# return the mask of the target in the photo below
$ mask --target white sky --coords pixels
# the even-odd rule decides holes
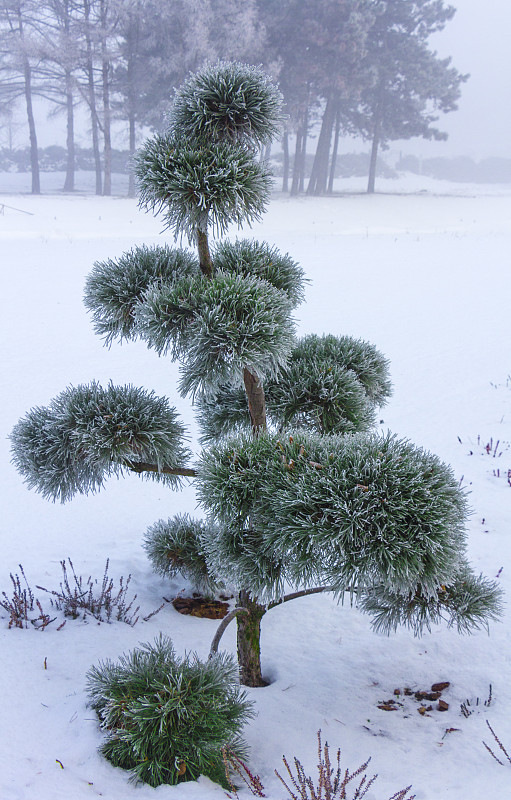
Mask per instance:
[[[463,85],[458,111],[444,116],[441,122],[449,134],[449,141],[429,146],[440,152],[451,155],[471,155],[477,157],[496,155],[511,157],[511,6],[508,0],[453,0],[453,4],[458,10],[443,32],[430,40],[441,56],[452,56],[452,63],[461,72],[471,74],[468,82]],[[423,148],[427,147],[429,143],[421,142]]]

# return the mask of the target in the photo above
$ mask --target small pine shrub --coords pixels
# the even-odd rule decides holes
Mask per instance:
[[[226,748],[242,759],[246,756],[246,748],[240,736],[243,725],[252,715],[251,705],[238,685],[236,664],[229,655],[216,655],[206,662],[201,662],[195,654],[177,660],[170,638],[160,636],[154,644],[148,643],[120,657],[117,663],[107,660],[90,669],[87,675],[87,689],[92,707],[96,710],[107,738],[100,751],[113,765],[129,770],[133,781],[147,783],[153,787],[197,779],[202,774],[228,788],[222,752]]]

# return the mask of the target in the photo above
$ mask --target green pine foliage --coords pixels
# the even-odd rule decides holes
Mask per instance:
[[[253,714],[251,705],[237,682],[237,670],[234,661],[227,655],[217,655],[203,663],[194,654],[180,659],[176,657],[172,643],[167,637],[161,636],[153,644],[148,643],[122,655],[117,663],[107,660],[90,669],[87,675],[87,690],[92,708],[97,712],[107,739],[100,750],[113,765],[129,770],[133,781],[142,781],[154,787],[164,784],[173,785],[205,775],[227,787],[222,749],[227,748],[239,757],[246,758],[246,747],[241,738],[242,727]]]
[[[405,593],[397,592],[381,583],[364,591],[359,598],[359,607],[372,617],[372,625],[375,631],[386,634],[395,632],[398,626],[408,627],[418,636],[426,630],[431,631],[431,625],[446,621],[449,627],[456,627],[459,633],[469,633],[482,628],[488,628],[489,621],[497,621],[502,613],[502,601],[503,593],[496,583],[481,575],[477,576],[466,562],[462,559],[458,572],[447,585],[440,585],[434,594],[426,594],[418,586],[415,592]]]
[[[268,144],[279,134],[282,120],[282,95],[264,72],[259,68],[237,62],[219,62],[191,75],[176,92],[169,118],[170,127],[181,132],[184,136],[216,141],[240,142],[251,146]]]
[[[250,275],[267,281],[273,286],[286,294],[293,308],[300,304],[304,298],[304,286],[305,280],[303,270],[288,254],[282,254],[276,247],[272,247],[266,243],[247,239],[232,241],[225,240],[216,245],[213,255],[213,260],[215,268],[220,271],[243,275]]]
[[[268,403],[271,415],[280,428],[299,427],[322,433],[348,433],[368,430],[375,425],[375,410],[366,393],[365,389],[354,372],[325,361],[297,359],[292,357],[281,373],[280,380],[273,383],[268,392]]]
[[[105,344],[109,345],[116,337],[120,340],[134,338],[138,335],[136,320],[136,310],[149,288],[173,285],[181,279],[200,274],[198,259],[189,252],[182,249],[171,248],[167,245],[149,247],[144,245],[133,248],[118,258],[96,263],[86,281],[84,300],[85,306],[92,314],[95,332],[105,338]]]
[[[326,363],[329,367],[347,370],[354,372],[372,403],[378,406],[384,405],[391,394],[392,388],[389,373],[389,362],[377,349],[374,345],[366,341],[345,335],[338,337],[331,335],[318,336],[314,335],[309,335],[302,338],[293,352],[290,361],[300,362],[303,368],[311,361]]]
[[[94,382],[89,385],[70,386],[54,399],[48,407],[35,407],[16,424],[11,435],[13,461],[29,487],[35,489],[47,498],[64,502],[72,498],[77,492],[83,494],[100,490],[107,475],[119,475],[128,464],[147,462],[157,465],[159,469],[179,467],[189,459],[189,453],[184,444],[185,432],[167,398],[157,397],[154,393],[132,386],[115,386],[110,384],[106,389]],[[175,487],[180,485],[180,477],[159,471],[148,473],[149,477]]]
[[[206,560],[204,550],[204,542],[211,536],[215,537],[217,525],[208,525],[202,520],[192,519],[187,513],[164,520],[159,520],[147,529],[144,540],[144,548],[155,572],[165,577],[173,577],[178,573],[189,579],[194,587],[202,593],[214,594],[221,587],[213,578]]]
[[[249,432],[251,425],[246,393],[242,385],[224,385],[217,386],[215,393],[210,393],[196,397],[195,402],[196,419],[201,432],[200,441],[205,447],[223,438],[239,433]]]
[[[289,302],[285,293],[275,288],[269,282],[250,275],[216,272],[211,279],[203,277],[185,279],[172,286],[156,287],[148,291],[138,310],[138,328],[143,339],[161,355],[169,351],[183,357],[181,392],[210,391],[223,383],[240,380],[247,363],[257,369],[262,376],[275,374],[286,359],[293,343],[294,329]]]
[[[276,376],[266,380],[265,387],[268,419],[277,430],[300,427],[317,433],[350,433],[367,431],[374,427],[376,408],[385,404],[391,392],[388,361],[371,343],[347,336],[336,337],[308,335],[297,340],[287,360]],[[211,396],[197,398],[197,418],[202,434],[201,441],[205,444],[236,433],[250,430],[250,420],[245,394],[241,385],[220,385]]]
[[[177,137],[172,133],[157,135],[145,143],[135,156],[134,170],[138,185],[139,203],[141,207],[163,216],[165,227],[171,229],[176,236],[186,235],[190,243],[195,243],[197,231],[207,232],[210,227],[215,235],[224,235],[231,222],[239,226],[259,220],[267,205],[271,188],[271,175],[266,165],[257,161],[252,153],[240,144],[204,141],[200,143]]]
[[[201,506],[216,519],[238,547],[247,535],[257,543],[250,556],[261,565],[270,560],[282,564],[284,578],[293,585],[329,584],[340,595],[346,591],[361,593],[380,585],[389,593],[405,599],[418,592],[428,600],[437,598],[443,586],[455,586],[465,565],[465,521],[468,503],[450,469],[435,456],[396,437],[365,434],[320,436],[301,432],[291,436],[241,437],[209,449],[202,456],[199,469],[198,488]],[[466,598],[452,588],[449,602],[454,616],[465,617],[477,594],[477,584],[465,582]],[[278,594],[278,583],[261,569],[261,584],[253,591]],[[237,576],[240,583],[246,579],[241,568]],[[434,601],[426,609],[426,616],[434,608]],[[472,611],[472,619],[477,623],[477,612]],[[364,609],[374,612],[366,602]]]

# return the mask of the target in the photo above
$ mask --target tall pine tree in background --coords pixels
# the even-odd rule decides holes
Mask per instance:
[[[388,0],[377,4],[377,12],[366,41],[366,55],[361,66],[371,78],[352,117],[355,131],[371,142],[371,151],[368,192],[374,192],[378,150],[390,141],[419,137],[440,140],[447,139],[447,134],[434,127],[440,114],[456,110],[462,83],[469,78],[451,66],[451,58],[440,58],[430,47],[428,40],[431,35],[442,30],[455,13],[454,7],[444,5],[443,0]]]
[[[303,298],[303,272],[292,258],[266,243],[245,239],[211,244],[211,234],[222,238],[231,224],[241,225],[260,218],[269,199],[272,178],[256,152],[280,132],[280,94],[259,69],[237,63],[220,62],[190,77],[175,96],[166,132],[149,139],[138,153],[135,167],[141,206],[161,215],[168,229],[197,247],[197,253],[165,246],[135,247],[118,258],[96,264],[87,281],[85,296],[97,333],[107,341],[140,338],[159,353],[181,363],[180,391],[194,400],[205,447],[195,466],[190,464],[183,428],[167,399],[131,386],[101,388],[98,384],[66,388],[48,407],[32,409],[12,431],[14,461],[30,487],[60,501],[101,488],[106,477],[132,471],[174,487],[185,477],[194,478],[205,517],[199,521],[181,515],[157,522],[146,534],[146,548],[157,570],[167,575],[178,569],[206,589],[229,588],[236,593],[236,608],[223,622],[211,649],[215,650],[227,622],[237,617],[240,681],[251,686],[265,685],[260,662],[260,622],[269,609],[296,597],[329,589],[340,598],[347,595],[372,617],[376,629],[389,631],[404,623],[418,633],[443,617],[463,631],[484,625],[499,613],[499,591],[496,584],[472,573],[465,556],[466,498],[451,470],[433,455],[395,437],[372,432],[375,410],[390,394],[387,360],[369,343],[348,337],[314,336],[296,338],[292,311]]]

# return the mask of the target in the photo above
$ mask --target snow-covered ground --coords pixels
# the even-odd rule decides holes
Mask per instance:
[[[287,251],[302,264],[311,283],[297,317],[299,331],[353,335],[373,342],[390,360],[395,393],[381,413],[382,426],[440,455],[470,489],[469,556],[476,570],[497,579],[511,597],[511,446],[511,270],[511,187],[458,186],[410,176],[404,180],[379,182],[376,196],[363,195],[363,181],[340,182],[338,197],[294,199],[276,195],[264,220],[249,233]],[[105,349],[94,333],[82,303],[83,282],[94,261],[114,257],[135,244],[163,241],[160,222],[138,210],[135,200],[59,194],[62,176],[43,176],[43,196],[30,196],[28,176],[0,175],[1,341],[2,385],[0,590],[11,596],[10,572],[19,573],[20,562],[32,587],[59,588],[62,558],[71,557],[79,575],[101,578],[108,557],[112,578],[130,575],[144,617],[186,586],[184,581],[166,582],[153,574],[141,545],[144,530],[159,518],[195,509],[193,486],[178,494],[134,477],[110,482],[102,493],[57,506],[28,491],[10,463],[8,435],[18,418],[34,405],[44,405],[67,385],[97,381],[141,385],[170,397],[194,433],[191,410],[176,392],[177,367],[137,343]],[[410,783],[418,800],[476,800],[511,797],[511,764],[499,765],[483,747],[483,740],[498,750],[485,723],[487,719],[511,753],[511,640],[509,612],[486,633],[463,638],[441,626],[419,640],[403,630],[388,638],[371,633],[368,618],[319,594],[275,608],[263,619],[263,671],[272,685],[249,692],[258,714],[246,730],[251,768],[262,777],[268,798],[284,800],[285,791],[273,774],[283,755],[298,756],[312,772],[316,762],[316,732],[320,728],[334,751],[340,746],[344,765],[354,769],[371,755],[370,774],[380,774],[366,800],[383,800]],[[102,739],[95,716],[87,707],[83,676],[91,665],[153,639],[160,630],[171,636],[179,654],[192,649],[205,658],[218,623],[183,616],[167,604],[159,614],[134,626],[68,620],[63,630],[8,630],[6,617],[0,614],[2,680],[0,770],[0,800],[80,800],[100,796],[114,800],[159,798],[201,800],[225,797],[222,789],[206,781],[156,789],[134,785],[96,753]],[[443,695],[450,709],[421,715],[414,697],[393,695],[395,689],[427,689],[436,681],[451,682]],[[233,652],[235,631],[231,624],[221,644]],[[377,706],[392,698],[400,703],[392,713]],[[460,705],[468,700],[472,714],[463,716]],[[49,603],[43,592],[35,591],[45,606]]]

